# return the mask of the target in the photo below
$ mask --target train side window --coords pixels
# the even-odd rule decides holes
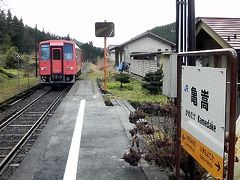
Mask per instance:
[[[61,50],[59,49],[53,49],[53,59],[56,60],[60,60],[61,58]]]
[[[72,44],[64,43],[64,60],[72,60],[73,58],[73,45]]]
[[[42,44],[41,47],[41,60],[49,60],[50,58],[50,45],[48,44]]]

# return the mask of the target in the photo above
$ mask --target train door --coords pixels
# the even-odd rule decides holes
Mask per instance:
[[[62,49],[59,47],[53,47],[51,52],[52,52],[52,79],[53,80],[57,81],[58,80],[62,80],[63,76],[63,67],[62,69],[63,65],[62,54]]]

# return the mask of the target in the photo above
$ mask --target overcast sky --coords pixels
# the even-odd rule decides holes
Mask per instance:
[[[74,38],[84,43],[92,41],[94,46],[103,47],[103,38],[99,38],[95,37],[95,22],[102,22],[105,20],[109,22],[114,22],[115,26],[115,37],[109,38],[107,40],[107,45],[120,44],[127,41],[133,37],[155,27],[175,22],[176,10],[176,0],[96,0],[27,0],[4,0],[5,4],[5,9],[11,9],[12,14],[23,19],[23,23],[33,27],[37,24],[39,30],[44,30],[51,33],[62,36],[69,34],[71,38]],[[195,0],[196,17],[236,17],[240,18],[240,14],[239,10],[240,4],[240,0]]]

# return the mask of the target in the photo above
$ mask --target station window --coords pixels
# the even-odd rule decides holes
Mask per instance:
[[[72,60],[73,58],[73,45],[72,44],[64,43],[64,59],[67,60]]]
[[[48,44],[42,44],[41,47],[41,59],[44,60],[49,60],[50,58],[50,45]]]

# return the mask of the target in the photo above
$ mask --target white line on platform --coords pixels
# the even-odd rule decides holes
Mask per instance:
[[[81,100],[77,118],[75,126],[71,144],[67,162],[66,166],[63,180],[75,180],[76,178],[78,162],[78,159],[80,147],[81,137],[82,131],[82,127],[84,114],[85,104],[86,100]]]

